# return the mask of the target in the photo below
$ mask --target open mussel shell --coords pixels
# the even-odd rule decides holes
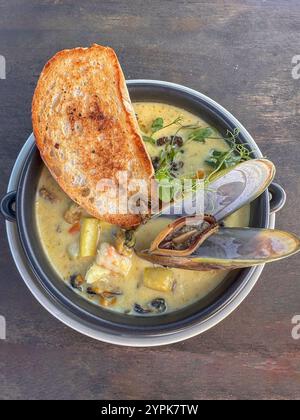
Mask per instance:
[[[192,270],[205,271],[215,269],[222,269],[229,270],[250,267],[272,262],[277,261],[297,253],[300,249],[300,239],[293,234],[278,230],[259,229],[249,228],[224,228],[208,238],[194,253],[189,256],[185,257],[166,255],[161,255],[150,253],[149,250],[137,253],[139,256],[155,264],[171,267]]]
[[[212,216],[204,215],[206,216],[201,216],[183,217],[170,224],[164,229],[159,234],[152,243],[149,252],[161,255],[181,256],[182,257],[190,255],[212,235],[218,231],[219,227],[215,220]]]
[[[264,159],[257,159],[244,162],[238,165],[233,169],[221,172],[208,186],[205,195],[205,213],[213,215],[218,222],[232,214],[247,204],[249,204],[257,198],[266,190],[273,180],[276,172],[274,164],[268,160]]]

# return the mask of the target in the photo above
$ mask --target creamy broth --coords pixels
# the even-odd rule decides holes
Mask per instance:
[[[144,307],[153,299],[162,298],[166,301],[167,311],[173,311],[204,297],[219,285],[227,275],[227,271],[219,271],[199,272],[176,269],[172,269],[176,286],[171,292],[163,292],[147,288],[143,283],[144,269],[153,265],[139,258],[133,253],[131,270],[124,276],[115,276],[111,281],[111,287],[121,290],[122,294],[117,297],[116,302],[108,309],[126,313],[134,313],[133,308],[136,303]],[[72,202],[59,187],[45,167],[42,171],[38,187],[38,193],[43,187],[56,197],[55,201],[48,200],[37,193],[35,206],[36,218],[39,234],[44,250],[51,264],[62,280],[69,284],[71,276],[79,273],[84,277],[87,271],[94,261],[94,257],[71,259],[67,250],[69,246],[79,240],[80,232],[69,233],[71,225],[65,221],[63,215]],[[206,123],[187,111],[169,105],[154,103],[136,103],[134,105],[142,131],[147,135],[153,120],[159,116],[163,117],[166,124],[171,123],[180,115],[183,119],[184,124],[193,124],[201,122],[202,127],[207,127]],[[180,174],[192,174],[201,169],[208,173],[211,169],[204,163],[210,150],[215,148],[221,151],[228,151],[228,146],[224,140],[220,138],[209,139],[204,143],[189,142],[186,146],[181,158],[184,165],[180,169]],[[165,217],[151,221],[140,227],[137,232],[137,243],[139,248],[146,249],[157,234],[169,222]],[[251,207],[247,206],[229,217],[225,222],[226,226],[235,227],[248,227]],[[116,227],[100,222],[101,227],[100,242],[114,244]],[[99,304],[99,297],[88,295],[83,288],[83,292],[75,291],[94,303]],[[171,126],[160,131],[159,136],[168,136],[174,133],[174,127]],[[147,147],[151,156],[157,156],[158,148],[147,143]]]
[[[204,128],[208,126],[207,123],[189,112],[174,106],[157,103],[136,103],[134,105],[138,118],[141,129],[147,134],[149,134],[149,129],[153,120],[159,116],[164,118],[165,125],[167,125],[174,121],[178,116],[183,117],[182,124],[189,125],[198,124],[199,126]],[[195,174],[200,168],[209,173],[210,168],[205,162],[211,149],[217,149],[223,152],[228,150],[228,146],[222,138],[212,138],[205,143],[189,142],[185,147],[185,152],[182,156],[181,160],[184,162],[184,166],[179,171],[180,174]],[[160,131],[155,137],[157,138],[174,134],[174,127],[173,125]],[[157,155],[157,147],[146,142],[147,149],[151,156]],[[216,137],[220,137],[217,132],[216,133]]]

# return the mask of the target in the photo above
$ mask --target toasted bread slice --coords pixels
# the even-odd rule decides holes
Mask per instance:
[[[138,214],[120,214],[111,210],[104,214],[102,209],[99,213],[99,193],[96,188],[100,180],[105,179],[113,180],[118,185],[117,175],[119,171],[127,171],[128,181],[135,179],[146,181],[148,186],[153,174],[152,163],[143,143],[134,111],[130,100],[123,73],[115,53],[111,48],[94,45],[89,48],[78,48],[59,52],[45,65],[34,94],[32,106],[32,116],[34,135],[43,160],[58,183],[70,198],[95,217],[126,228],[134,227],[142,222],[142,216]]]

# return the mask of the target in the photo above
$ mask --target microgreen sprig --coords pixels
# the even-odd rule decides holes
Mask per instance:
[[[144,141],[152,144],[152,145],[156,145],[156,140],[153,136],[160,131],[173,125],[178,125],[183,119],[184,118],[180,116],[175,119],[175,120],[168,124],[164,125],[164,119],[161,117],[156,118],[152,123],[151,126],[151,132],[149,136],[147,135],[143,135],[143,139]]]
[[[223,139],[229,144],[230,148],[229,152],[223,152],[213,149],[211,151],[206,163],[214,169],[212,173],[206,178],[206,183],[209,183],[213,177],[215,175],[222,170],[228,168],[233,167],[242,162],[247,161],[252,159],[252,152],[245,146],[242,144],[236,142],[241,131],[236,127],[233,132],[227,131],[227,137]]]

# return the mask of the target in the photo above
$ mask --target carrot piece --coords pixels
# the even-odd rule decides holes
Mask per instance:
[[[196,174],[196,179],[204,179],[205,177],[205,172],[202,170],[198,170]]]
[[[71,234],[75,234],[79,232],[81,227],[80,222],[75,223],[68,231]]]

